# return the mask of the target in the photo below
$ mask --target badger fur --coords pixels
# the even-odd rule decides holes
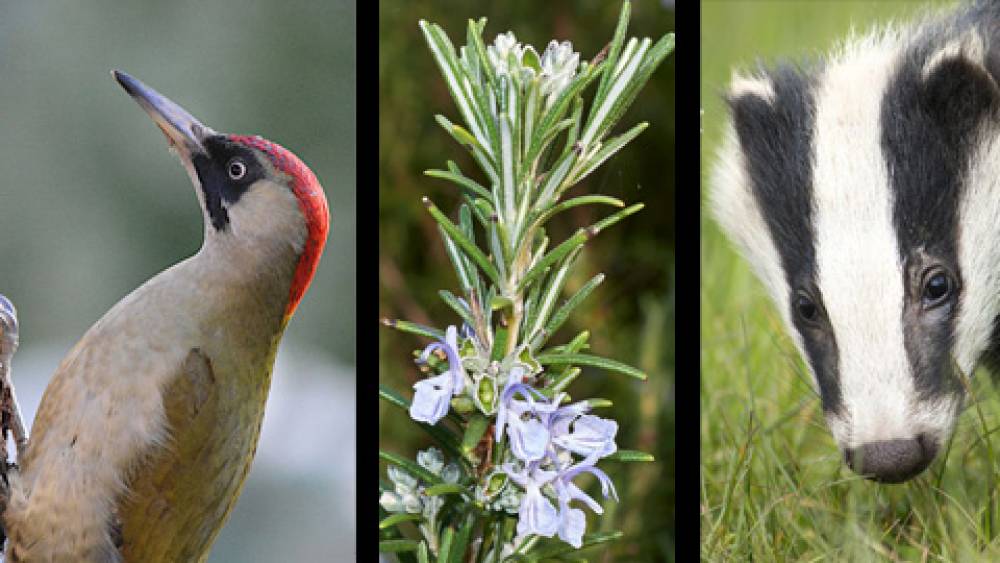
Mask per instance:
[[[980,364],[995,365],[1000,347],[1000,28],[1000,0],[973,3],[946,14],[927,17],[910,26],[893,26],[850,39],[826,59],[803,65],[783,64],[734,77],[727,95],[731,117],[712,176],[710,202],[717,221],[742,252],[770,294],[802,356],[810,367],[829,427],[849,466],[861,475],[884,482],[902,482],[924,471],[951,435],[964,398],[963,380]]]

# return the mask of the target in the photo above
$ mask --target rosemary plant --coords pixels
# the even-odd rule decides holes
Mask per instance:
[[[415,350],[416,362],[427,376],[415,384],[412,400],[382,386],[380,397],[405,410],[439,445],[418,453],[416,462],[390,452],[379,452],[388,465],[388,479],[380,484],[380,551],[395,552],[403,561],[487,561],[532,560],[561,555],[620,537],[620,533],[585,534],[586,516],[575,500],[600,515],[603,507],[573,482],[583,472],[597,477],[604,497],[616,495],[613,483],[597,465],[599,461],[649,461],[653,456],[616,447],[617,422],[591,413],[593,409],[612,405],[601,399],[571,401],[566,390],[586,366],[645,380],[646,374],[621,362],[588,354],[588,330],[565,343],[552,346],[550,339],[574,310],[605,278],[598,273],[567,299],[560,302],[564,284],[587,241],[643,207],[605,195],[563,196],[647,127],[643,122],[616,136],[608,135],[656,68],[674,47],[673,33],[656,40],[624,39],[631,5],[625,1],[612,42],[590,62],[582,61],[569,42],[552,41],[540,55],[533,47],[519,43],[513,33],[500,34],[488,47],[481,38],[487,20],[469,21],[465,45],[456,50],[441,27],[422,21],[419,25],[462,117],[460,125],[438,114],[437,121],[474,159],[483,175],[466,175],[450,160],[446,170],[429,170],[426,175],[457,184],[463,201],[454,220],[426,197],[423,202],[436,223],[458,279],[461,295],[443,289],[438,294],[455,313],[459,321],[443,330],[402,320],[384,320],[385,325],[434,340],[421,352]],[[546,237],[545,225],[561,211],[585,204],[606,205],[619,210],[556,244]]]

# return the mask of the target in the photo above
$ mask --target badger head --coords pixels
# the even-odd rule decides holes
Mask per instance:
[[[810,69],[786,65],[733,79],[728,96],[731,117],[713,175],[710,200],[716,219],[744,253],[772,297],[813,376],[829,426],[849,466],[858,473],[883,482],[903,482],[924,470],[952,433],[963,399],[963,377],[988,356],[1000,307],[1000,91],[997,80],[999,45],[991,51],[988,31],[954,20],[912,32],[888,31],[849,43],[843,51]]]

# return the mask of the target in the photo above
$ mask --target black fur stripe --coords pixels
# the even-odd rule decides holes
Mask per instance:
[[[808,357],[820,387],[824,410],[834,413],[841,410],[842,402],[838,373],[838,356],[836,340],[831,330],[820,330],[802,321],[793,306],[799,291],[804,292],[822,309],[822,298],[816,280],[815,235],[812,227],[813,207],[813,133],[815,122],[815,105],[813,81],[808,75],[790,66],[782,66],[768,73],[774,92],[774,100],[767,100],[750,92],[730,99],[735,128],[744,156],[753,195],[766,223],[779,255],[790,291],[785,307],[791,307],[791,316],[803,340]]]
[[[962,286],[962,274],[958,261],[958,218],[965,174],[975,147],[977,132],[984,119],[997,115],[997,87],[983,66],[958,54],[939,59],[927,73],[925,66],[956,30],[943,26],[938,29],[931,28],[922,40],[910,48],[888,86],[881,107],[881,142],[893,197],[893,218],[903,270],[904,299],[903,310],[904,341],[917,390],[926,399],[959,389],[951,370],[951,351]],[[922,294],[928,277],[941,268],[952,278],[954,290],[948,301],[930,308]],[[935,31],[949,33],[935,38]]]

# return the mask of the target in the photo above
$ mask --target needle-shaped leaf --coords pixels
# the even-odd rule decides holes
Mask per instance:
[[[404,522],[420,522],[424,520],[423,516],[419,514],[398,513],[390,516],[380,521],[379,525],[379,529],[382,530],[392,527]]]
[[[565,353],[576,353],[589,347],[588,342],[590,335],[589,330],[583,330],[575,336],[570,342],[563,347],[562,352]]]
[[[532,267],[520,282],[518,289],[522,290],[536,277],[590,239],[597,235],[600,231],[616,223],[622,219],[642,209],[644,205],[640,203],[633,205],[610,216],[588,228],[582,229],[547,254]]]
[[[410,402],[390,388],[380,384],[379,389],[379,396],[391,404],[403,409],[408,409],[410,405]]]
[[[439,290],[439,295],[444,302],[470,326],[475,326],[475,322],[473,318],[470,310],[467,304],[462,302],[453,294],[447,290]]]
[[[389,452],[383,450],[379,450],[379,457],[389,463],[395,465],[430,484],[435,485],[443,482],[441,478],[418,464],[399,455]]]
[[[586,164],[580,170],[575,172],[569,180],[568,184],[575,184],[581,181],[613,155],[647,128],[648,123],[642,122],[635,126],[627,132],[608,140],[602,144],[600,150],[595,154],[586,160]]]
[[[481,197],[477,198],[470,197],[466,194],[463,198],[466,204],[468,204],[476,220],[484,230],[489,228],[489,218],[495,213],[493,205],[490,200]],[[463,233],[472,232],[463,230]],[[467,237],[471,240],[473,237]]]
[[[533,161],[542,151],[545,133],[557,123],[563,119],[570,106],[577,97],[601,72],[601,67],[588,66],[577,75],[546,112],[538,124],[533,140],[526,154],[527,161]]]
[[[470,512],[463,518],[462,523],[452,542],[450,563],[462,563],[467,548],[470,542],[472,533],[475,526],[476,520],[475,516]]]
[[[593,277],[568,299],[562,305],[553,315],[545,327],[544,331],[546,335],[552,335],[561,327],[575,308],[599,285],[604,281],[604,274],[598,274]],[[545,338],[537,342],[532,341],[532,349],[536,350],[545,342]]]
[[[461,494],[467,491],[467,487],[454,483],[442,483],[442,484],[430,486],[425,489],[424,493],[429,496],[437,496],[451,494]]]
[[[526,154],[523,160],[519,178],[521,182],[527,181],[536,184],[536,179],[524,177],[531,172],[537,174],[541,165],[540,158],[545,154],[545,150],[559,134],[574,126],[574,121],[571,119],[564,119],[551,127],[547,132],[543,132],[541,138],[538,148],[538,152],[531,154]],[[528,146],[534,149],[534,144]]]
[[[379,542],[379,553],[396,553],[408,551],[414,551],[418,549],[419,542],[415,540],[403,539],[394,539],[390,540],[383,540]]]
[[[473,180],[463,175],[447,171],[430,169],[423,172],[427,176],[450,181],[458,185],[467,189],[473,193],[488,200],[492,198],[491,193]]]
[[[382,319],[382,324],[388,327],[396,329],[402,332],[423,336],[439,340],[444,340],[445,336],[444,331],[431,327],[409,321],[394,319],[387,319]]]
[[[482,295],[482,282],[479,273],[471,259],[463,254],[459,255],[464,266],[464,270],[469,281],[469,287],[465,288],[466,294],[470,296],[477,295]],[[459,227],[462,233],[471,241],[475,241],[475,235],[472,217],[473,213],[474,205],[466,204],[462,204],[459,208]],[[475,317],[475,310],[473,304],[473,317]]]
[[[634,450],[617,450],[617,451],[603,459],[625,462],[651,462],[655,461],[655,457],[651,454],[645,452]]]
[[[537,217],[533,222],[535,226],[539,226],[545,223],[555,215],[561,212],[574,207],[590,204],[604,204],[620,208],[624,207],[624,202],[616,198],[602,195],[587,195],[573,198],[559,203],[549,208]]]
[[[639,68],[636,72],[631,82],[619,97],[618,103],[610,115],[605,130],[609,128],[622,117],[647,82],[649,78],[663,60],[674,50],[674,34],[670,33],[660,38],[655,45],[646,52]]]
[[[528,290],[527,298],[524,304],[523,314],[524,318],[522,330],[526,330],[529,327],[533,326],[538,313],[538,309],[539,301],[543,288],[545,284],[543,279],[542,283],[532,284]]]
[[[556,301],[564,286],[568,272],[573,266],[580,252],[579,246],[569,254],[560,267],[545,285],[545,290],[539,303],[537,313],[525,336],[530,340],[534,338],[538,332],[542,330],[547,321]]]
[[[622,61],[625,66],[619,75],[612,82],[606,97],[599,104],[595,104],[594,108],[589,116],[587,124],[581,136],[580,143],[585,146],[589,146],[591,142],[600,140],[606,131],[617,119],[612,117],[620,114],[615,108],[621,108],[622,100],[622,95],[632,83],[633,78],[643,61],[643,56],[650,46],[650,39],[643,39],[634,50],[630,52],[631,58]]]
[[[563,542],[552,541],[537,547],[529,553],[529,557],[536,561],[554,558],[577,551],[573,546]],[[620,539],[624,534],[619,531],[588,534],[583,535],[581,549],[582,549]]]
[[[641,370],[620,362],[606,358],[585,354],[546,354],[537,355],[536,360],[543,365],[581,365],[599,368],[619,373],[642,380],[647,379],[647,375]]]
[[[483,146],[477,138],[471,134],[462,126],[454,124],[445,117],[441,115],[436,115],[435,118],[438,124],[462,146],[468,149],[484,171],[494,183],[498,182],[499,178],[496,165],[492,156]]]
[[[423,202],[425,206],[434,219],[440,224],[447,234],[483,271],[494,283],[499,283],[499,278],[497,270],[482,251],[459,230],[428,198],[424,197]]]
[[[547,175],[544,182],[540,188],[539,195],[535,203],[536,208],[543,209],[549,206],[560,189],[576,162],[579,155],[579,151],[571,150],[563,155],[557,162],[555,166]]]
[[[503,220],[513,222],[515,215],[515,181],[514,142],[512,130],[513,126],[504,114],[500,118],[500,128],[501,150],[500,154],[501,170],[501,183],[503,198]]]
[[[487,20],[484,16],[477,21],[470,19],[467,29],[467,43],[473,50],[477,57],[481,68],[487,81],[491,84],[496,83],[496,74],[492,64],[490,63],[485,46],[482,40],[482,34],[484,30]]]
[[[545,387],[542,391],[543,394],[550,398],[563,391],[582,373],[582,369],[572,366],[565,370],[554,379],[551,384]]]
[[[437,561],[439,563],[448,563],[451,555],[451,546],[455,531],[453,527],[449,526],[443,529]]]
[[[468,80],[456,56],[454,47],[440,26],[421,20],[419,25],[444,77],[449,90],[464,119],[472,127],[473,132],[488,154],[493,151],[480,116],[484,113],[474,106],[475,102],[468,84]]]
[[[467,294],[473,286],[472,278],[469,272],[474,272],[474,266],[468,263],[464,255],[458,249],[450,237],[448,237],[442,228],[438,226],[447,253],[462,287]]]
[[[614,35],[612,40],[608,47],[606,58],[607,69],[603,72],[593,104],[597,105],[603,102],[611,83],[612,76],[612,72],[617,65],[628,24],[630,17],[631,6],[629,1],[625,1],[622,6]]]

